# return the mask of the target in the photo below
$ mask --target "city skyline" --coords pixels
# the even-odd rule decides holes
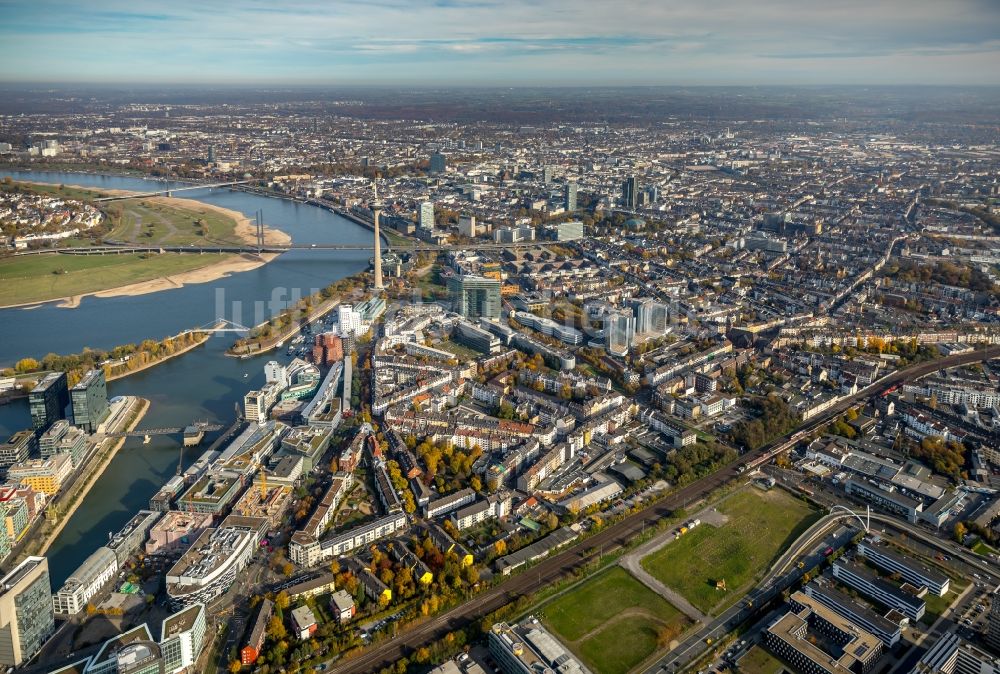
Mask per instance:
[[[550,0],[541,3],[443,0],[418,4],[384,0],[375,3],[330,5],[302,0],[278,6],[252,0],[242,0],[211,8],[193,3],[105,2],[96,8],[56,1],[0,3],[5,19],[0,29],[0,81],[23,82],[305,84],[462,85],[610,85],[927,84],[1000,85],[999,5],[983,0],[962,0],[958,2],[800,3],[777,0],[755,3],[751,13],[734,3],[609,3]]]

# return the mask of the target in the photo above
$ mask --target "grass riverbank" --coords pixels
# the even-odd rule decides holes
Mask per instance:
[[[172,279],[171,287],[182,286],[185,274],[212,267],[239,256],[211,254],[199,255],[176,253],[167,253],[156,255],[134,254],[108,255],[70,255],[54,253],[11,258],[0,260],[0,308],[31,305],[61,299],[64,307],[73,308],[82,296],[119,291],[138,283]]]
[[[213,281],[233,273],[254,269],[273,259],[277,255],[245,256],[229,254],[175,252],[96,255],[87,256],[59,254],[53,249],[52,253],[0,257],[0,308],[31,305],[62,299],[61,307],[72,308],[78,306],[81,297],[89,295],[106,296],[136,295],[171,289],[187,284]],[[194,200],[168,196],[100,203],[106,219],[96,230],[63,240],[60,247],[78,249],[110,241],[130,243],[145,246],[230,246],[253,245],[256,241],[255,227],[243,213]],[[119,190],[95,190],[79,186],[18,182],[3,188],[89,202],[101,196],[126,196],[133,193]],[[271,245],[287,244],[292,240],[284,232],[268,227],[265,231],[265,243]]]

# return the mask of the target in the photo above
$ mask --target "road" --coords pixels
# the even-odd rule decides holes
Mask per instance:
[[[845,399],[790,436],[758,450],[745,454],[740,461],[687,485],[659,501],[592,536],[540,562],[533,567],[475,596],[475,600],[467,602],[430,620],[400,631],[396,636],[366,650],[356,657],[334,664],[331,671],[344,674],[367,673],[391,665],[418,647],[442,637],[449,632],[463,627],[512,602],[518,597],[531,594],[571,576],[575,569],[582,568],[600,554],[598,550],[608,553],[631,542],[646,526],[668,516],[675,510],[701,498],[737,477],[744,467],[756,467],[823,426],[860,400],[865,399],[896,383],[917,378],[938,370],[1000,356],[1000,346],[990,346],[970,353],[958,354],[911,366],[887,376],[872,385]]]

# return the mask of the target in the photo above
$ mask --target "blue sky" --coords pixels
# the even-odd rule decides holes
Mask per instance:
[[[1000,0],[373,0],[369,2],[282,0],[160,0],[0,0],[0,81],[103,82],[471,85],[744,84],[1000,84]]]

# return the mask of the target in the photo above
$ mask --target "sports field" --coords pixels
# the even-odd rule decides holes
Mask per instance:
[[[644,569],[666,585],[678,591],[702,612],[709,614],[729,604],[747,591],[789,544],[818,518],[819,514],[804,502],[779,489],[762,492],[756,489],[747,488],[725,499],[717,509],[729,519],[719,527],[704,524],[646,557],[641,562]],[[724,581],[726,590],[716,588],[718,581]]]
[[[597,575],[544,606],[539,614],[547,628],[576,653],[591,670],[603,674],[624,674],[644,661],[688,628],[691,622],[669,603],[643,585],[619,566]]]
[[[0,260],[0,306],[38,302],[114,288],[201,268],[215,264],[230,256],[213,254],[198,255],[192,254],[168,253],[148,257],[138,254],[108,255],[77,255],[55,254],[25,256]]]

